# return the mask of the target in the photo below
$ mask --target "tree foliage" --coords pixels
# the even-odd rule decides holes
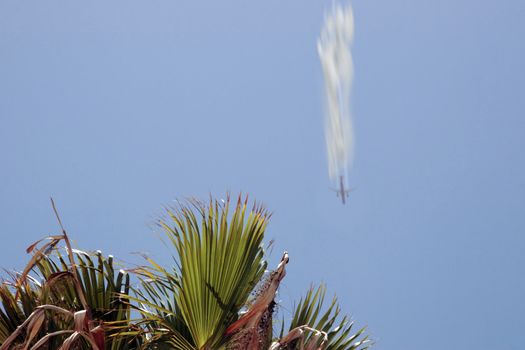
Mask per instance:
[[[57,214],[62,231],[60,235],[52,236],[31,245],[27,250],[31,255],[29,263],[22,273],[10,273],[0,286],[0,350],[15,349],[123,349],[237,350],[355,350],[367,348],[369,344],[363,328],[353,333],[353,324],[347,316],[343,316],[335,298],[325,307],[325,286],[311,288],[295,307],[290,321],[281,323],[280,334],[274,333],[276,304],[275,297],[280,283],[285,276],[289,259],[286,251],[276,269],[268,273],[263,246],[264,234],[270,215],[262,206],[255,204],[249,209],[247,198],[238,197],[237,202],[212,200],[206,203],[195,200],[189,200],[167,210],[167,217],[159,221],[173,248],[173,266],[162,266],[147,256],[145,266],[125,271],[115,269],[113,256],[106,257],[100,252],[91,253],[73,249]],[[137,283],[132,287],[132,277]]]

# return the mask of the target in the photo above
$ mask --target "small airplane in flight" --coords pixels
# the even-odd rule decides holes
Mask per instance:
[[[343,176],[341,176],[339,177],[340,181],[340,185],[338,190],[334,189],[337,195],[337,197],[341,197],[342,202],[343,206],[346,202],[346,198],[348,198],[349,194],[353,189],[345,189],[344,181]]]

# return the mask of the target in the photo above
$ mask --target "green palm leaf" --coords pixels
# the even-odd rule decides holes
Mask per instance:
[[[130,286],[130,275],[123,271],[116,273],[111,256],[107,258],[100,253],[90,254],[77,250],[73,251],[77,263],[74,267],[61,255],[59,250],[53,250],[50,255],[42,255],[31,269],[38,277],[34,278],[27,273],[13,277],[14,283],[4,282],[0,287],[0,300],[2,304],[0,311],[0,344],[4,343],[8,337],[16,332],[17,336],[9,340],[9,344],[24,344],[28,346],[49,334],[58,334],[53,337],[48,337],[45,343],[52,349],[65,340],[74,327],[72,317],[64,317],[53,311],[60,309],[70,313],[81,312],[85,309],[77,292],[73,269],[79,277],[79,284],[89,307],[91,327],[103,325],[106,350],[128,349],[133,339],[129,336],[119,336],[120,329],[109,326],[114,323],[128,324],[130,317],[129,301],[121,297],[121,293],[128,293]],[[17,328],[25,322],[26,327]],[[91,348],[86,344],[81,349]],[[48,310],[45,314],[37,310]],[[35,282],[40,279],[42,283]]]
[[[39,289],[37,285],[32,282],[17,286],[13,283],[5,281],[0,286],[0,300],[1,304],[0,311],[0,345],[26,320],[36,307],[39,293]],[[20,336],[21,340],[24,338]]]
[[[327,350],[366,350],[370,345],[368,337],[363,335],[365,328],[361,328],[352,334],[353,324],[347,316],[339,317],[341,312],[336,298],[334,297],[328,306],[323,312],[323,307],[326,291],[325,285],[322,285],[316,288],[310,288],[305,295],[299,302],[295,308],[292,320],[289,327],[289,331],[305,325],[315,330],[323,332],[327,335],[328,341],[323,348]],[[301,341],[295,341],[285,347],[288,350],[293,350],[300,349],[299,345]],[[307,343],[311,340],[318,341],[312,338],[316,335],[311,333],[306,335],[302,342]],[[284,334],[284,326],[280,333]]]
[[[211,200],[206,205],[193,199],[172,210],[168,210],[169,219],[160,222],[176,250],[175,259],[178,265],[175,271],[168,271],[153,263],[149,269],[142,271],[143,281],[143,290],[139,292],[137,300],[142,304],[144,313],[149,315],[158,324],[162,324],[168,333],[167,337],[180,349],[218,349],[226,343],[227,339],[224,335],[226,328],[238,318],[238,312],[246,303],[251,292],[262,276],[266,267],[266,263],[263,258],[262,240],[269,216],[261,206],[255,206],[247,214],[247,201],[240,198],[231,213],[229,197],[225,202]]]
[[[125,349],[131,338],[117,336],[121,329],[110,325],[127,325],[130,319],[131,309],[128,300],[122,297],[123,294],[128,294],[130,289],[130,277],[128,273],[122,270],[116,273],[112,256],[104,257],[100,251],[89,253],[78,250],[73,251],[77,266],[71,267],[57,249],[54,254],[41,259],[37,265],[40,274],[47,282],[43,284],[44,290],[44,297],[41,303],[56,305],[71,311],[78,311],[83,309],[74,285],[73,276],[69,271],[75,268],[80,283],[81,289],[85,297],[91,313],[91,319],[105,326],[106,349]]]

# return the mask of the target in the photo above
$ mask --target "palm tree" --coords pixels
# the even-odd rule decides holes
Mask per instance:
[[[271,215],[261,206],[254,204],[251,210],[247,210],[247,200],[240,197],[232,210],[230,198],[223,202],[211,199],[208,203],[191,200],[167,211],[168,219],[159,222],[175,249],[176,267],[168,270],[151,260],[149,267],[140,270],[141,287],[133,298],[142,314],[143,320],[147,320],[150,341],[154,343],[158,341],[181,350],[238,349],[264,350],[269,349],[365,349],[368,344],[366,337],[361,337],[363,328],[351,336],[352,325],[345,316],[338,322],[340,311],[335,298],[325,312],[321,312],[326,288],[311,289],[296,307],[293,318],[286,335],[283,326],[278,339],[274,336],[272,318],[276,304],[274,300],[279,284],[284,277],[289,255],[285,252],[275,271],[265,274],[267,263],[264,257],[263,241],[265,228]]]
[[[130,276],[124,270],[116,273],[113,263],[113,257],[105,257],[99,252],[89,254],[72,248],[68,237],[52,200],[52,205],[62,230],[60,235],[52,236],[36,242],[27,248],[27,252],[32,254],[30,261],[22,273],[10,275],[10,279],[2,283],[0,290],[0,300],[2,304],[0,311],[0,350],[15,349],[112,349],[110,350],[137,348],[141,341],[107,326],[113,323],[125,324],[131,330],[130,316],[131,306],[125,296],[130,290]],[[61,241],[65,242],[66,258],[56,248]]]
[[[195,200],[189,200],[167,210],[167,218],[158,221],[174,248],[174,266],[162,266],[147,256],[147,266],[131,270],[140,282],[132,288],[129,274],[122,271],[117,274],[113,267],[113,259],[103,257],[101,252],[90,254],[72,249],[66,232],[62,228],[62,235],[53,237],[41,247],[32,244],[33,257],[24,272],[14,276],[0,288],[0,300],[4,306],[0,310],[0,349],[168,349],[191,350],[312,350],[316,349],[339,350],[365,349],[370,345],[362,329],[352,334],[353,326],[346,316],[340,318],[340,310],[335,298],[324,308],[325,286],[310,289],[295,307],[290,322],[281,321],[280,331],[275,332],[275,297],[280,283],[285,276],[289,257],[286,251],[276,269],[268,273],[263,243],[264,234],[270,215],[262,206],[255,204],[249,210],[247,198],[239,198],[233,205],[229,197],[224,202],[211,199],[206,203]],[[65,241],[67,257],[63,257],[57,247],[60,240]],[[36,272],[42,283],[33,277]]]

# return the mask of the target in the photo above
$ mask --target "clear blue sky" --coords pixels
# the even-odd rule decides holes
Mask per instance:
[[[125,260],[135,260],[129,253],[141,249],[161,259],[168,257],[151,224],[174,197],[246,192],[265,203],[275,213],[267,235],[277,241],[271,261],[277,261],[282,250],[290,251],[289,273],[279,295],[285,308],[313,282],[325,281],[360,325],[368,324],[378,350],[425,349],[522,349],[525,342],[525,231],[525,94],[525,3],[521,0],[486,1],[460,0],[356,0],[355,81],[352,107],[355,118],[356,152],[350,183],[357,188],[344,208],[329,189],[323,129],[323,83],[315,46],[325,9],[332,2],[307,0],[221,1],[38,1],[0,0],[0,218],[3,247],[0,266],[20,269],[28,259],[23,249],[33,241],[58,229],[47,198],[55,197],[64,222],[80,248],[101,250]]]

